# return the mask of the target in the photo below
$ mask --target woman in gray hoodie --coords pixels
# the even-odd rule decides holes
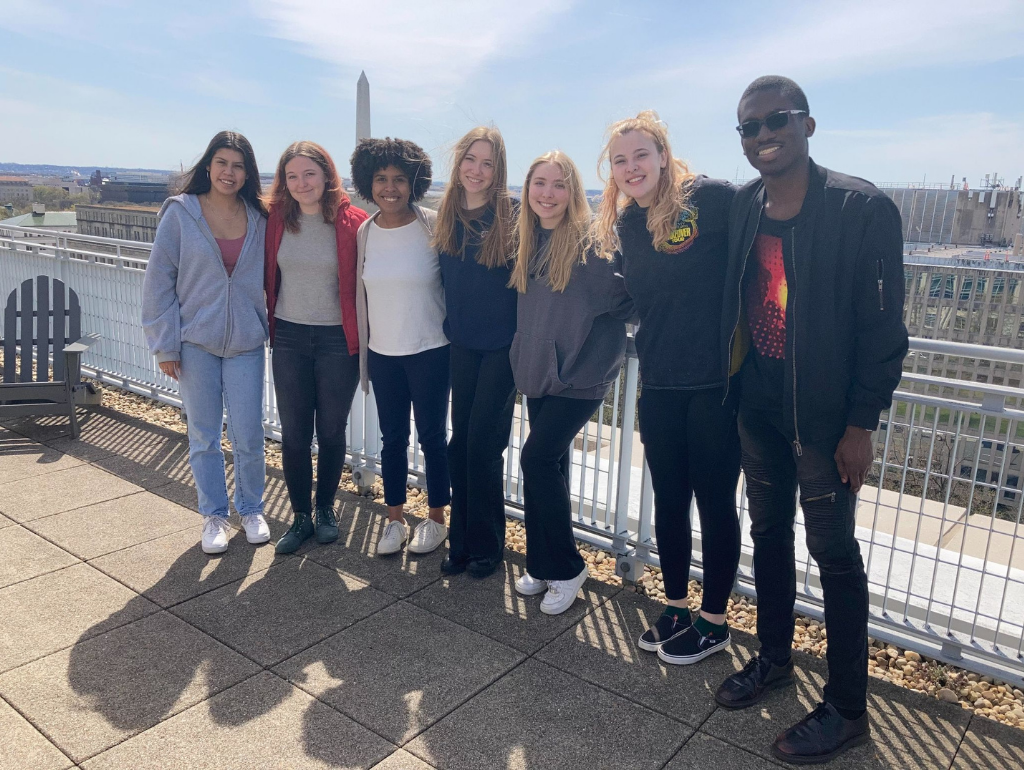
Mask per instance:
[[[165,201],[160,212],[160,222],[144,278],[142,320],[148,344],[163,374],[177,380],[188,419],[189,459],[197,489],[200,512],[204,518],[201,542],[206,554],[226,551],[230,529],[227,522],[228,502],[221,438],[223,415],[227,409],[227,429],[234,456],[235,484],[234,503],[250,543],[268,542],[270,533],[263,515],[265,474],[263,421],[264,345],[269,332],[263,290],[263,271],[266,221],[258,170],[250,143],[240,134],[227,131],[216,134],[201,158],[185,177],[182,193]]]
[[[590,223],[590,211],[577,168],[567,156],[556,150],[537,158],[530,167],[523,190],[524,201],[519,218],[519,252],[510,284],[518,289],[517,328],[510,354],[516,386],[525,396],[531,431],[521,451],[527,543],[527,571],[516,583],[516,590],[523,595],[545,594],[540,611],[557,615],[569,608],[589,574],[575,544],[571,522],[571,449],[573,440],[601,404],[621,368],[626,348],[625,320],[632,316],[632,304],[613,262],[587,254],[587,234]]]

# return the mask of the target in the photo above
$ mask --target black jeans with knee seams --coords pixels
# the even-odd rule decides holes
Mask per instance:
[[[736,493],[740,469],[740,452],[733,399],[723,405],[723,388],[692,390],[643,388],[639,401],[639,427],[654,490],[655,528],[666,596],[670,600],[681,600],[687,597],[692,548],[690,510],[692,498],[696,496],[701,532],[703,572],[702,610],[710,614],[724,614],[734,583],[740,555],[740,528],[736,505]]]
[[[454,561],[501,558],[505,541],[505,510],[503,454],[508,444],[514,410],[516,389],[507,346],[493,351],[477,351],[454,344],[450,348],[452,429],[447,451],[452,493],[449,533],[450,558]]]
[[[580,574],[586,565],[577,548],[572,527],[572,514],[570,490],[572,445],[576,436],[598,408],[604,399],[578,399],[555,396],[527,398],[530,432],[522,448],[520,458],[523,476],[524,516],[527,546],[527,571],[532,577],[542,580],[569,580]]]
[[[740,407],[738,424],[754,548],[754,568],[758,607],[757,632],[764,655],[778,662],[790,656],[794,630],[794,609],[796,590],[795,539],[794,529],[797,490],[803,512],[807,549],[819,568],[828,638],[827,660],[829,677],[823,693],[826,701],[839,708],[855,710],[865,709],[868,672],[867,659],[868,589],[866,573],[855,532],[857,498],[841,480],[834,457],[839,439],[802,445],[802,454],[798,455],[779,429],[783,416]]]
[[[275,389],[282,428],[282,463],[291,506],[295,512],[310,512],[313,475],[311,448],[315,428],[318,447],[317,464],[316,507],[333,507],[343,468],[346,450],[346,427],[354,393],[359,381],[359,356],[349,354],[345,332],[341,325],[324,326],[299,324],[277,319],[272,359]]]

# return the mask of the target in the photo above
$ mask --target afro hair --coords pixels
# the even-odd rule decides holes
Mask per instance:
[[[422,199],[432,183],[432,165],[428,155],[420,146],[411,141],[387,137],[383,139],[364,139],[359,142],[351,157],[351,168],[353,185],[360,196],[367,201],[373,201],[372,188],[373,176],[378,171],[393,166],[399,169],[409,178],[411,187],[410,204]]]
[[[775,92],[791,102],[795,108],[809,113],[809,107],[806,95],[799,85],[795,81],[782,76],[771,75],[759,77],[746,88],[741,97],[741,102],[753,93],[768,91]]]

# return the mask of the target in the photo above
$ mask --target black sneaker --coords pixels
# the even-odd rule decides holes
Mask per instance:
[[[704,635],[693,624],[691,626],[662,645],[657,652],[659,659],[666,663],[677,665],[687,665],[696,663],[714,653],[726,649],[732,640],[728,630],[721,636],[712,634]]]
[[[489,558],[474,558],[468,561],[466,570],[472,576],[479,579],[483,579],[493,574],[503,562],[503,554]]]
[[[453,558],[450,554],[443,559],[440,565],[440,571],[443,575],[452,576],[465,572],[469,560],[465,558]]]
[[[280,554],[288,554],[293,553],[308,539],[314,534],[314,526],[310,513],[295,513],[292,526],[278,542],[275,547],[275,553]]]
[[[315,511],[315,537],[318,543],[323,544],[327,544],[336,541],[339,535],[336,514],[333,508],[328,506],[317,507]]]
[[[662,645],[681,634],[691,626],[692,620],[689,610],[679,607],[679,612],[676,616],[663,613],[652,627],[646,630],[639,638],[637,644],[640,649],[650,652],[657,652]]]
[[[725,708],[734,709],[745,708],[759,702],[768,691],[793,684],[793,662],[791,658],[784,666],[775,665],[766,657],[757,653],[741,671],[727,678],[719,687],[715,695],[716,702]]]
[[[776,758],[791,764],[813,764],[829,761],[852,747],[866,743],[870,740],[870,726],[868,716],[866,712],[856,719],[845,719],[831,704],[821,703],[797,724],[780,733],[773,744],[773,753]]]

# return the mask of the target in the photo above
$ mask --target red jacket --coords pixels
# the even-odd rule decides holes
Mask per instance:
[[[356,293],[356,264],[357,258],[356,235],[359,225],[369,217],[366,212],[352,205],[346,197],[339,207],[335,222],[337,249],[340,305],[349,353],[355,356],[359,351],[355,297]],[[271,345],[273,345],[275,329],[275,319],[274,314],[280,282],[280,271],[276,260],[285,228],[282,214],[279,209],[272,209],[268,219],[266,234],[265,270],[264,285],[267,305]]]

